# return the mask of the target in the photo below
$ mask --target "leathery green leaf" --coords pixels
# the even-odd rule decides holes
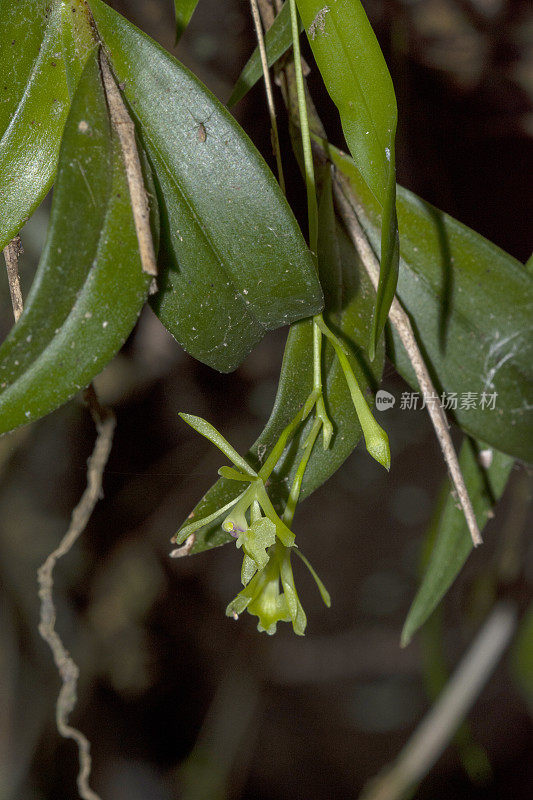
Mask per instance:
[[[395,196],[396,191],[395,168],[395,136],[397,120],[396,100],[391,78],[381,50],[361,3],[356,0],[337,0],[325,6],[320,0],[297,0],[297,5],[306,30],[311,48],[326,87],[339,112],[344,133],[348,147],[364,179],[379,204],[382,218],[381,255],[380,274],[370,342],[370,354],[372,359],[377,342],[383,331],[397,284],[399,251]]]
[[[412,322],[420,346],[438,392],[457,401],[457,408],[449,407],[446,412],[464,431],[503,452],[528,462],[533,461],[533,442],[530,431],[529,414],[533,400],[533,346],[531,318],[533,303],[533,277],[522,264],[475,232],[405,189],[398,187],[398,217],[402,233],[400,271],[397,293]],[[375,251],[380,252],[379,207],[350,157],[329,146],[329,156],[349,180],[353,195],[352,205]],[[410,362],[398,336],[391,325],[388,353],[396,368],[416,391],[418,387]]]
[[[331,194],[326,181],[319,206],[319,249],[318,257],[321,281],[325,291],[326,303],[325,319],[330,328],[345,342],[350,352],[350,361],[361,388],[371,405],[373,399],[372,393],[381,378],[384,359],[384,346],[380,344],[374,361],[370,363],[364,354],[376,295],[342,227],[334,222]],[[291,326],[286,344],[278,391],[271,415],[263,431],[245,458],[254,469],[259,469],[285,427],[299,411],[313,388],[313,329],[311,320],[303,320]],[[315,444],[303,480],[300,500],[305,499],[320,486],[339,468],[361,439],[362,433],[343,372],[329,342],[323,341],[323,381],[328,412],[334,425],[334,435],[329,449],[325,452],[320,443]],[[302,456],[306,439],[313,422],[312,413],[296,438],[289,443],[269,481],[268,491],[277,510],[285,502],[295,473]],[[201,520],[242,492],[242,484],[222,478],[206,494],[193,510],[193,520]],[[221,528],[222,515],[196,533],[196,540],[190,552],[198,553],[232,540]]]
[[[402,633],[402,646],[406,646],[420,626],[428,619],[454,581],[472,550],[472,541],[462,512],[449,489],[446,501],[438,509],[431,526],[435,540],[420,587],[409,611]],[[514,461],[511,457],[490,449],[467,438],[462,446],[459,459],[461,468],[481,532],[492,514],[494,506],[504,491]],[[480,454],[485,450],[485,457],[492,459],[489,467],[482,466]]]
[[[61,4],[51,4],[45,0],[22,0],[16,3],[5,0],[0,5],[0,72],[2,76],[0,111],[0,249],[15,236],[50,188],[56,167],[61,135],[69,106],[69,100],[61,38]]]
[[[198,3],[198,0],[174,0],[176,27],[176,43],[178,42],[188,25]]]
[[[89,2],[115,73],[136,121],[155,175],[161,214],[160,292],[150,301],[162,322],[189,353],[220,371],[232,371],[243,359],[266,331],[310,315],[321,309],[323,299],[312,258],[293,215],[273,176],[251,142],[227,111],[187,69],[117,13],[98,0]]]
[[[0,107],[0,248],[4,247],[20,229],[49,190],[55,173],[61,137],[72,94],[89,51],[95,44],[85,2],[81,0],[49,3],[42,0],[22,0],[16,3],[0,2],[0,71],[3,85]]]
[[[0,434],[44,415],[68,400],[104,367],[121,346],[132,329],[147,296],[150,279],[142,270],[123,160],[118,140],[111,128],[95,49],[89,58],[76,92],[66,124],[60,151],[58,173],[46,243],[23,314],[0,348]]]
[[[281,58],[292,45],[292,33],[289,2],[283,4],[273,23],[264,36],[268,64],[270,68],[277,60]],[[263,77],[263,73],[259,49],[257,46],[241,72],[226,106],[231,108],[244,98],[257,82]],[[304,30],[300,19],[300,29]]]
[[[85,0],[62,0],[61,7],[62,50],[65,64],[67,85],[70,97],[74,94],[89,52],[93,49],[96,43],[96,39],[90,11]]]

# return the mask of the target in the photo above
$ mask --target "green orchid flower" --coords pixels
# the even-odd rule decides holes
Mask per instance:
[[[291,550],[278,542],[268,550],[269,559],[266,566],[255,574],[248,584],[227,607],[226,614],[236,619],[246,610],[251,614],[258,617],[258,631],[273,635],[279,622],[292,622],[294,632],[298,635],[304,635],[307,621],[306,616],[297,594],[290,559]]]
[[[239,534],[236,543],[237,548],[242,547],[244,555],[241,579],[244,586],[246,586],[256,571],[264,570],[269,560],[269,555],[266,550],[276,542],[276,526],[271,520],[266,517],[261,517],[253,521],[249,528]]]

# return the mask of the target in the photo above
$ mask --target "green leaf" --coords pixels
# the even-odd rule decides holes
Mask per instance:
[[[3,88],[0,106],[0,248],[4,247],[18,232],[50,189],[56,169],[61,136],[70,103],[69,89],[73,93],[89,51],[95,44],[85,4],[80,0],[50,3],[43,0],[21,0],[16,3],[3,2],[0,14],[0,70]]]
[[[236,466],[253,478],[256,477],[256,473],[248,464],[220,433],[207,421],[199,417],[186,413],[180,412],[179,416],[196,431],[210,441]]]
[[[267,60],[269,67],[279,60],[292,45],[292,33],[290,11],[290,6],[288,2],[283,5],[273,24],[264,35]],[[257,82],[263,77],[263,73],[259,49],[257,46],[241,72],[226,105],[231,108],[244,98]],[[304,29],[299,19],[300,31]]]
[[[397,119],[396,99],[389,72],[378,43],[361,3],[356,0],[338,0],[330,5],[325,5],[319,0],[296,0],[306,30],[313,54],[329,94],[337,107],[348,147],[367,185],[379,204],[382,220],[381,261],[379,282],[370,345],[371,359],[384,328],[397,283],[398,271],[398,236],[395,201],[395,135]]]
[[[463,513],[449,490],[445,502],[440,505],[430,527],[435,541],[421,585],[409,611],[402,633],[402,646],[406,646],[420,626],[425,622],[437,606],[461,570],[473,547],[471,537],[466,524]],[[492,510],[503,492],[515,459],[496,451],[491,451],[492,464],[486,469],[480,465],[479,451],[484,446],[467,438],[462,446],[459,458],[459,462],[472,503],[478,524],[481,531],[492,514]]]
[[[368,402],[372,402],[372,393],[380,380],[383,367],[383,343],[379,347],[376,359],[370,364],[364,355],[375,296],[371,285],[343,229],[337,224],[334,236],[331,228],[332,198],[323,192],[319,209],[319,265],[321,279],[325,288],[327,323],[349,348],[351,365]],[[292,324],[287,340],[277,395],[271,415],[263,431],[247,455],[247,460],[256,470],[262,465],[287,424],[293,419],[302,407],[313,388],[313,328],[311,319]],[[305,499],[331,476],[351,453],[361,438],[362,433],[343,372],[330,344],[325,341],[323,345],[323,381],[328,411],[334,425],[334,436],[327,452],[319,444],[314,447],[303,480],[300,500]],[[296,470],[303,454],[305,442],[313,422],[312,413],[297,436],[285,449],[276,469],[269,480],[268,492],[278,510],[286,500]],[[217,507],[224,505],[239,494],[239,483],[221,478],[206,494],[193,510],[195,522],[214,513]],[[208,525],[197,531],[197,538],[191,552],[196,553],[224,544],[232,539],[211,519]],[[218,514],[215,519],[220,521],[224,514]]]
[[[322,296],[312,258],[293,215],[274,178],[258,152],[228,112],[189,71],[144,34],[99,0],[91,0],[90,4],[117,77],[136,120],[156,178],[161,217],[160,292],[151,301],[160,319],[185,349],[195,357],[221,371],[232,371],[268,330],[315,313],[322,307]]]
[[[69,106],[69,97],[61,41],[61,8],[59,3],[50,4],[47,0],[21,0],[17,2],[2,2],[0,16],[0,73],[2,77],[2,101],[0,105],[0,248],[4,247],[17,233],[48,191],[51,185],[56,167],[61,135]]]
[[[448,409],[447,413],[469,434],[516,458],[533,462],[533,443],[530,431],[528,410],[533,402],[532,389],[533,342],[531,334],[531,313],[533,306],[533,279],[522,264],[475,232],[405,189],[398,187],[398,218],[402,233],[400,271],[397,293],[412,322],[420,346],[438,392],[457,395],[457,409]],[[329,145],[329,154],[334,163],[349,180],[354,197],[353,207],[375,251],[379,252],[380,209],[350,157]],[[396,368],[414,389],[418,389],[416,378],[399,337],[391,326],[388,353]],[[461,407],[463,393],[474,393],[477,399],[476,408]],[[495,409],[480,406],[482,392],[488,396],[497,393]]]
[[[198,3],[198,0],[174,0],[176,27],[176,44],[177,44],[188,25]]]
[[[0,348],[0,434],[40,417],[58,407],[91,381],[119,349],[131,331],[147,296],[150,279],[142,270],[123,160],[117,137],[111,129],[96,51],[94,50],[82,75],[66,124],[60,151],[58,173],[46,243],[23,314]]]
[[[90,12],[85,0],[63,0],[60,4],[61,8],[62,50],[65,64],[67,85],[70,97],[73,97],[84,67],[88,55],[97,43]]]

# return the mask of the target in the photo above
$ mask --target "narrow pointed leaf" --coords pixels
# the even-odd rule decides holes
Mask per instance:
[[[188,25],[198,3],[198,0],[174,0],[176,27],[176,44],[177,44]]]
[[[384,328],[397,283],[398,271],[398,236],[395,199],[395,135],[397,120],[396,100],[390,75],[379,45],[361,3],[356,0],[338,0],[330,5],[324,5],[321,0],[296,0],[306,30],[311,48],[326,87],[339,112],[344,133],[348,147],[366,183],[378,202],[383,222],[382,229],[380,275],[370,341],[370,353],[372,358],[379,338]]]
[[[246,461],[210,423],[199,417],[182,412],[178,415],[196,431],[210,441],[237,467],[252,477],[256,477],[255,471],[250,467]]]
[[[326,290],[326,322],[349,347],[351,365],[368,402],[372,403],[372,393],[379,382],[383,367],[383,342],[379,347],[376,359],[370,364],[364,354],[367,342],[375,296],[370,282],[342,228],[338,225],[332,229],[332,211],[331,198],[323,195],[319,207],[319,265],[321,280]],[[248,462],[258,470],[287,424],[293,419],[302,407],[313,388],[313,328],[310,319],[292,325],[288,336],[274,408],[264,430],[247,455]],[[361,438],[362,433],[343,372],[328,342],[323,345],[324,372],[323,377],[328,410],[334,425],[334,434],[329,450],[315,444],[304,476],[300,500],[305,499],[331,476],[351,453]],[[278,511],[285,500],[304,450],[306,438],[314,421],[311,414],[296,439],[286,447],[278,465],[269,482],[268,491]],[[205,517],[237,495],[238,483],[221,478],[206,494],[194,509],[195,518]],[[216,524],[206,526],[197,532],[196,543],[190,552],[195,553],[224,544],[232,539]]]
[[[266,32],[264,37],[268,64],[270,68],[292,46],[292,32],[289,2],[282,6],[281,11],[277,14],[271,27]],[[259,49],[257,46],[252,55],[244,67],[235,85],[226,106],[231,108],[244,98],[257,82],[263,77],[263,73]],[[300,30],[304,29],[299,19]]]
[[[530,412],[533,402],[533,342],[531,317],[533,309],[533,278],[522,264],[475,232],[405,189],[398,187],[398,213],[401,231],[401,260],[398,296],[409,315],[437,390],[457,399],[457,408],[447,408],[446,413],[469,434],[516,458],[533,462],[533,439],[530,432]],[[379,207],[349,156],[329,145],[329,156],[349,180],[354,197],[353,207],[374,249],[379,253]],[[388,354],[400,374],[417,390],[416,378],[399,337],[392,326]],[[467,393],[473,393],[475,404],[467,403]],[[490,405],[490,395],[497,394],[494,409]],[[485,393],[484,408],[480,401]]]
[[[272,174],[246,135],[216,98],[186,68],[117,13],[98,0],[89,2],[116,75],[136,122],[155,175],[161,214],[160,291],[151,301],[159,318],[190,354],[221,371],[234,370],[266,331],[316,313],[323,301],[313,262],[298,225]]]
[[[435,535],[435,542],[419,589],[409,611],[402,634],[402,645],[406,646],[420,626],[424,623],[437,606],[456,578],[473,548],[472,541],[463,514],[450,490],[445,503],[439,507],[431,527]],[[459,462],[481,532],[492,513],[493,508],[503,492],[515,459],[493,450],[491,466],[486,469],[481,466],[479,459],[480,446],[466,438],[461,450]]]
[[[33,284],[22,316],[0,348],[0,434],[40,417],[58,407],[91,381],[119,349],[131,331],[147,296],[150,279],[142,270],[121,150],[116,136],[111,128],[95,49],[82,75],[66,124],[60,151],[58,174],[46,242]]]

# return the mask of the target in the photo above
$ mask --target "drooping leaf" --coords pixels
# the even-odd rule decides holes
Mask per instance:
[[[457,408],[446,408],[447,414],[469,434],[516,458],[533,462],[533,438],[530,431],[529,414],[533,400],[533,343],[531,318],[533,307],[533,279],[522,264],[475,232],[405,189],[398,187],[398,217],[402,233],[400,272],[397,293],[412,322],[419,343],[438,392],[444,391],[449,398],[455,396]],[[328,155],[349,180],[354,197],[354,209],[375,251],[379,252],[380,209],[350,157],[330,146]],[[388,354],[397,369],[414,389],[418,389],[416,378],[399,337],[392,327]],[[495,393],[495,408],[490,407]]]
[[[318,312],[322,305],[322,296],[312,258],[293,215],[271,172],[244,132],[211,93],[186,68],[117,13],[98,0],[89,2],[115,73],[139,127],[139,132],[155,174],[161,215],[160,290],[151,303],[162,322],[191,355],[221,371],[232,371],[245,357],[266,331]]]
[[[60,151],[58,173],[46,243],[23,314],[0,348],[0,434],[40,417],[58,407],[91,381],[119,349],[132,329],[147,296],[150,279],[142,270],[122,154],[116,135],[111,127],[95,48],[81,77],[66,123]]]
[[[351,352],[350,362],[361,387],[370,403],[383,369],[383,343],[379,347],[375,360],[370,364],[364,354],[370,328],[375,295],[369,280],[361,266],[341,225],[331,228],[333,212],[331,197],[325,186],[319,207],[319,263],[321,280],[325,290],[326,304],[325,319],[334,332],[347,344]],[[271,415],[262,433],[247,455],[247,461],[257,470],[263,463],[285,427],[298,413],[313,388],[313,331],[311,319],[291,325],[286,344],[278,391]],[[334,435],[328,451],[324,451],[320,443],[315,444],[303,480],[300,500],[304,499],[320,486],[339,468],[361,439],[362,433],[343,372],[330,344],[323,341],[323,376],[328,412],[334,424]],[[275,471],[270,478],[268,490],[274,504],[279,508],[286,499],[293,478],[303,453],[305,441],[313,421],[312,413],[298,436],[286,448]],[[221,478],[206,494],[193,510],[193,519],[199,521],[213,513],[240,493],[243,485]],[[190,553],[197,553],[226,543],[232,539],[220,526],[224,512],[196,533],[196,541]]]
[[[402,633],[402,645],[406,646],[420,626],[425,622],[437,606],[454,581],[466,561],[473,547],[471,537],[466,524],[463,513],[450,491],[444,503],[439,505],[434,519],[430,527],[435,537],[434,545],[419,589],[409,611]],[[479,453],[483,446],[467,438],[461,449],[459,461],[480,530],[481,532],[492,513],[493,508],[503,492],[510,474],[514,459],[497,451],[491,451],[492,463],[487,469],[480,464]]]
[[[395,198],[395,135],[397,119],[396,99],[389,71],[374,33],[361,3],[356,0],[339,0],[326,6],[319,0],[297,0],[297,5],[306,30],[311,48],[326,87],[339,112],[344,133],[348,147],[367,185],[378,202],[382,221],[380,275],[370,343],[371,358],[385,325],[396,286],[398,274],[398,233]]]
[[[198,3],[198,0],[174,0],[176,27],[176,45],[183,34],[189,23]]]
[[[287,52],[292,45],[292,33],[290,13],[290,6],[287,1],[276,16],[272,25],[264,35],[268,66],[270,67]],[[257,82],[262,78],[263,73],[259,49],[257,46],[240,74],[226,105],[231,108],[244,98]],[[304,29],[299,19],[300,29]]]

